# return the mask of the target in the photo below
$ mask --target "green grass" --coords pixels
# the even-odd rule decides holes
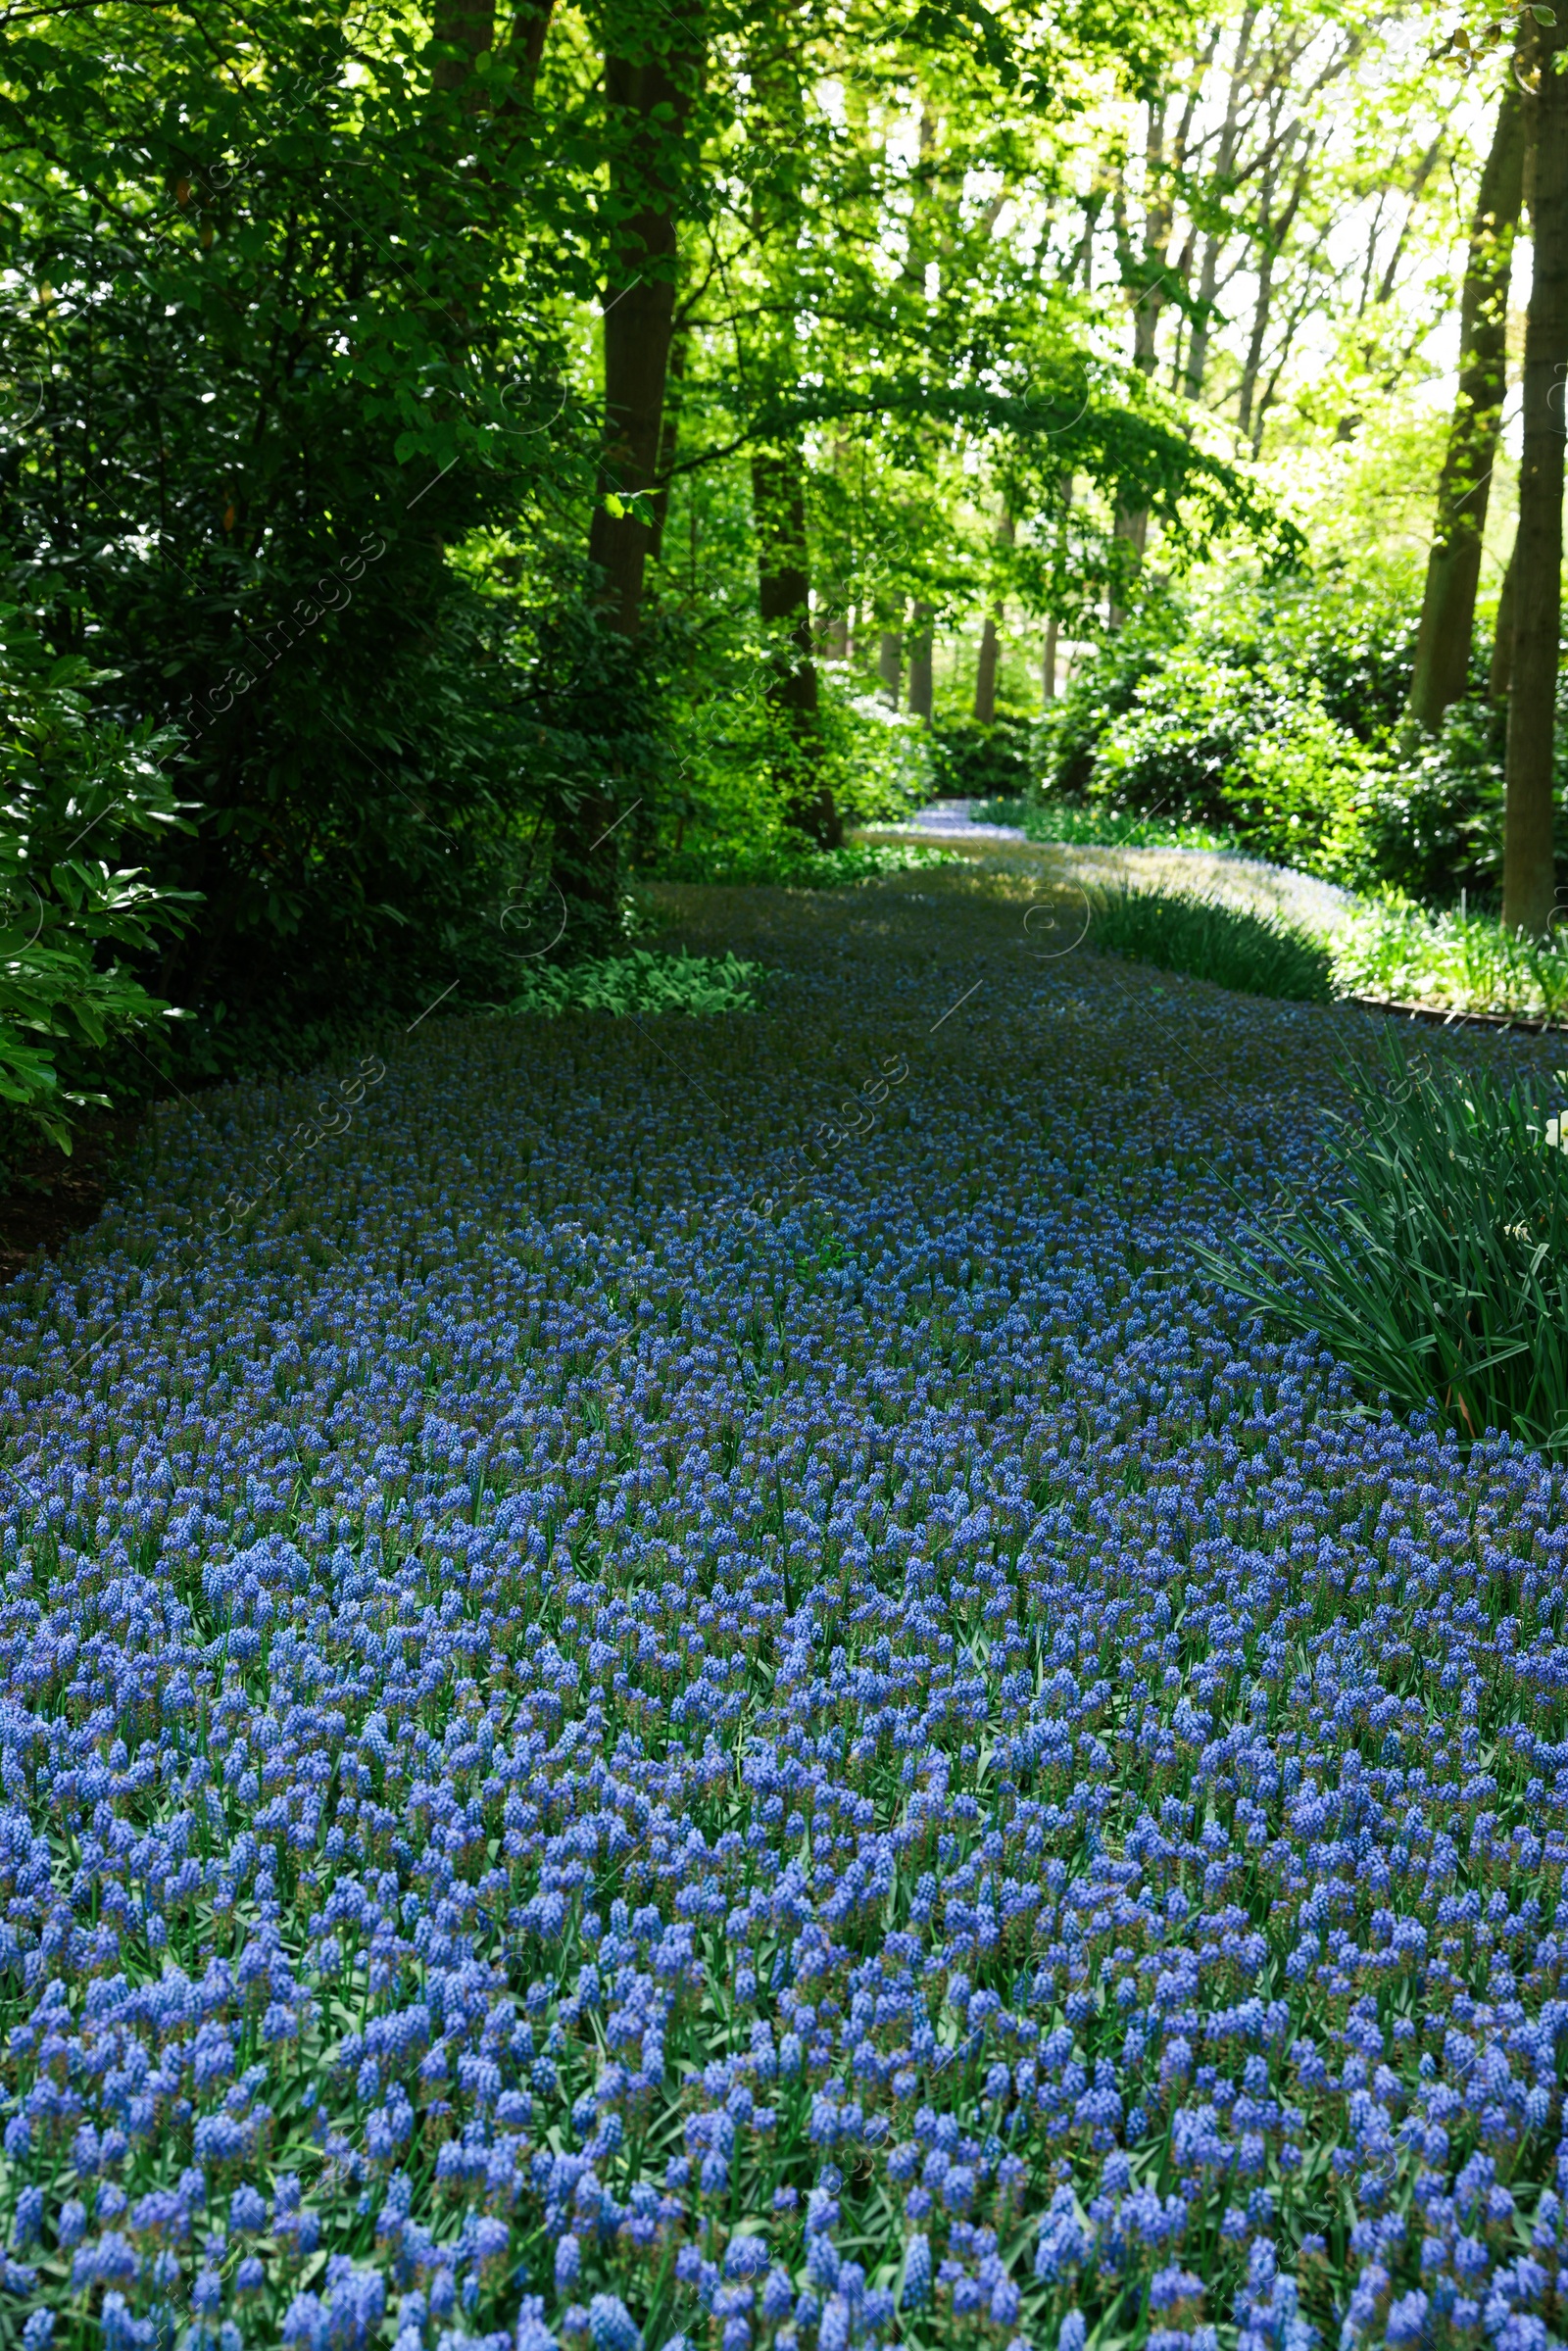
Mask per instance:
[[[1493,914],[1463,911],[1429,912],[1408,904],[1372,905],[1335,943],[1335,977],[1340,993],[1429,1005],[1463,1013],[1491,1013],[1556,1020],[1568,1013],[1568,943],[1555,931],[1543,943],[1507,931]]]
[[[973,822],[1019,826],[1031,842],[1128,848],[1180,848],[1212,852],[1236,850],[1235,838],[1198,825],[1182,825],[1129,812],[1057,803],[1041,806],[1012,799],[970,802],[969,814]]]
[[[1568,1161],[1559,1121],[1530,1082],[1519,1080],[1505,1092],[1488,1073],[1409,1062],[1389,1037],[1382,1067],[1345,1069],[1353,1108],[1329,1142],[1328,1206],[1295,1202],[1272,1228],[1243,1233],[1232,1254],[1200,1253],[1231,1288],[1295,1332],[1315,1331],[1353,1370],[1367,1395],[1419,1410],[1431,1397],[1467,1440],[1494,1426],[1554,1453],[1568,1449]]]
[[[505,1008],[510,1014],[534,1013],[553,1017],[568,1011],[607,1013],[615,1016],[678,1012],[697,1016],[755,1011],[764,967],[727,954],[722,957],[658,954],[646,949],[632,949],[626,954],[564,966],[538,965],[525,973],[521,990]]]
[[[856,843],[829,852],[774,841],[758,844],[745,842],[699,844],[663,853],[648,877],[657,880],[728,886],[766,886],[815,890],[850,886],[913,869],[922,869],[944,862],[941,850],[914,842]]]
[[[1091,913],[1087,944],[1097,949],[1255,996],[1328,1004],[1333,995],[1331,955],[1323,944],[1269,917],[1225,904],[1212,897],[1122,888],[1088,892]]]

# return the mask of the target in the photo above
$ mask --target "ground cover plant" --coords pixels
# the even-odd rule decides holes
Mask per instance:
[[[1119,2345],[1544,2344],[1555,2324],[1564,2216],[1563,1481],[1537,1453],[1381,1412],[1316,1341],[1273,1337],[1196,1254],[1289,1181],[1313,1187],[1337,1057],[1379,1033],[1368,1014],[1200,994],[1086,949],[1047,957],[1020,914],[934,880],[919,894],[672,893],[687,947],[734,949],[788,975],[753,1019],[695,1024],[431,1018],[389,1054],[350,1124],[263,1194],[257,1173],[314,1095],[301,1084],[224,1091],[161,1110],[141,1168],[79,1253],[5,1293],[0,1544],[4,2327],[28,2345],[574,2346]],[[228,1238],[219,1204],[237,1184],[261,1203]],[[1505,1070],[1540,1049],[1478,1044]]]
[[[608,1013],[614,1016],[674,1011],[697,1015],[755,1010],[763,974],[760,966],[727,954],[721,957],[660,954],[635,947],[625,954],[561,966],[537,961],[522,971],[523,984],[508,1008],[513,1012],[554,1015],[570,1010]]]
[[[1396,901],[1368,904],[1335,940],[1336,980],[1342,992],[1466,1012],[1510,1014],[1558,1022],[1568,1010],[1568,950],[1556,921],[1540,940],[1506,928],[1494,913],[1462,907],[1435,911]]]
[[[663,881],[809,889],[839,888],[905,871],[916,871],[938,866],[945,860],[941,849],[911,841],[855,841],[835,849],[822,850],[776,836],[757,841],[696,842],[660,854],[651,870]]]

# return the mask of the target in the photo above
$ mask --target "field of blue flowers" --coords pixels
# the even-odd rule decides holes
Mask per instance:
[[[1556,1931],[1568,1828],[1563,1480],[1534,1454],[1396,1424],[1310,1345],[1277,1346],[1196,1266],[1191,1245],[1310,1168],[1338,1050],[1376,1029],[1044,948],[1017,909],[922,881],[831,904],[765,892],[684,896],[685,938],[772,967],[763,1009],[719,1020],[433,1019],[394,1046],[335,1134],[289,1157],[310,1087],[233,1089],[166,1109],[117,1203],[74,1254],[0,1295],[0,1996],[4,2344],[504,2351],[1145,2345],[1155,2351],[1466,2343],[1544,2351],[1568,2256],[1568,1929]]]

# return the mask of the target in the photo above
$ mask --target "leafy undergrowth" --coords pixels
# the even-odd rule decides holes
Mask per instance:
[[[762,966],[728,955],[717,957],[660,954],[647,949],[632,949],[626,954],[564,966],[535,965],[524,969],[520,990],[506,1009],[513,1014],[539,1013],[553,1017],[566,1011],[600,1012],[622,1017],[637,1013],[683,1012],[694,1016],[755,1011],[763,975]]]
[[[821,850],[775,841],[767,843],[701,844],[663,853],[649,877],[660,881],[779,887],[815,890],[842,888],[908,871],[927,869],[944,863],[942,850],[910,841],[851,842],[836,850]]]
[[[1471,1013],[1506,1014],[1559,1021],[1568,1013],[1568,943],[1556,926],[1543,942],[1506,930],[1494,914],[1453,910],[1433,913],[1409,905],[1368,906],[1336,943],[1336,977],[1341,992]]]
[[[1293,926],[1207,896],[1126,888],[1089,891],[1089,938],[1094,947],[1251,995],[1323,1004],[1332,998],[1332,958],[1326,947]]]
[[[969,815],[973,822],[1014,826],[1031,842],[1129,848],[1176,848],[1212,852],[1239,851],[1237,838],[1200,825],[1164,821],[1155,816],[1061,802],[1040,804],[1015,798],[969,803]]]
[[[3,1296],[0,2047],[7,2329],[65,2345],[578,2347],[1094,2344],[1542,2343],[1556,2307],[1568,1989],[1563,1479],[1533,1453],[1378,1415],[1316,1342],[1276,1343],[1196,1256],[1287,1180],[1311,1187],[1336,1052],[1375,1031],[1364,1015],[1152,989],[1137,966],[1077,955],[1034,961],[1019,906],[873,890],[846,901],[761,895],[689,917],[688,945],[791,966],[789,1009],[645,1033],[629,1022],[426,1021],[338,1133],[264,1187],[269,1149],[310,1105],[306,1085],[227,1089],[158,1112],[155,1147],[78,1255]],[[259,1204],[226,1242],[214,1213],[236,1185]]]

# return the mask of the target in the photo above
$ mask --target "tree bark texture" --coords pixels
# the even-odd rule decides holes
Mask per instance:
[[[1488,689],[1489,699],[1496,706],[1507,701],[1511,680],[1514,615],[1514,590],[1515,566],[1511,552],[1500,588],[1494,622]]]
[[[878,656],[878,680],[892,709],[899,708],[902,684],[903,659],[903,639],[901,631],[884,629],[880,632]]]
[[[630,0],[610,0],[606,21],[605,102],[613,138],[610,196],[615,230],[602,299],[605,397],[603,436],[588,553],[604,618],[621,638],[634,641],[640,632],[645,570],[657,530],[652,496],[657,490],[673,327],[682,150],[701,62],[700,18],[695,0],[650,16]],[[564,796],[556,812],[552,877],[567,908],[563,953],[580,953],[612,939],[619,906],[620,778],[612,774]]]
[[[656,486],[651,500],[652,525],[646,561],[657,566],[661,559],[668,512],[671,476],[677,453],[680,403],[690,337],[687,329],[679,326],[671,332],[659,447]]]
[[[1185,368],[1185,392],[1196,403],[1201,395],[1206,371],[1223,239],[1218,231],[1210,231],[1203,240],[1198,298]],[[1258,9],[1250,4],[1243,13],[1228,79],[1226,111],[1219,134],[1213,168],[1213,180],[1222,188],[1228,184],[1236,160],[1242,100],[1247,87],[1250,51]]]
[[[842,845],[843,823],[824,770],[809,594],[809,575],[804,482],[805,459],[798,444],[758,449],[752,455],[752,478],[760,618],[772,640],[767,698],[781,723],[779,757],[783,764],[787,821],[825,849]]]
[[[1430,552],[1409,700],[1409,718],[1428,733],[1440,731],[1446,710],[1466,692],[1482,549],[1492,473],[1499,438],[1506,370],[1506,322],[1512,248],[1520,211],[1525,138],[1525,101],[1511,78],[1499,104],[1492,144],[1482,174],[1470,235],[1461,302],[1459,381],[1439,488],[1435,534]]]
[[[590,531],[589,560],[602,577],[606,610],[623,636],[639,633],[644,577],[654,525],[626,504],[656,487],[674,317],[680,145],[689,115],[700,53],[696,10],[688,5],[660,19],[664,48],[641,56],[616,53],[614,35],[627,29],[612,9],[605,65],[606,107],[622,131],[612,164],[612,197],[621,216],[603,299],[605,423],[596,502]]]
[[[1000,606],[987,613],[983,628],[976,674],[974,716],[979,723],[989,726],[995,723],[996,687],[1000,648],[1000,631],[1004,614]],[[1013,544],[1015,536],[1015,518],[1004,509],[998,525],[997,540],[999,547],[1007,548]]]
[[[492,48],[494,39],[494,0],[438,0],[432,26],[435,43],[458,54],[439,59],[432,71],[432,85],[438,92],[449,93],[462,89],[469,79],[478,57]],[[466,111],[476,112],[484,105],[482,89],[476,87],[466,101]]]
[[[1555,699],[1559,658],[1564,464],[1564,387],[1568,377],[1568,14],[1559,10],[1555,23],[1538,28],[1539,86],[1532,105],[1534,144],[1533,213],[1534,269],[1523,368],[1523,425],[1515,567],[1512,670],[1507,728],[1503,885],[1503,923],[1535,937],[1544,933],[1555,904],[1552,842]]]
[[[908,706],[910,712],[929,725],[932,719],[934,687],[932,615],[930,605],[916,601],[912,610],[908,666]]]
[[[996,692],[1000,640],[997,614],[988,612],[984,621],[977,661],[973,710],[975,720],[988,728],[996,722]]]

